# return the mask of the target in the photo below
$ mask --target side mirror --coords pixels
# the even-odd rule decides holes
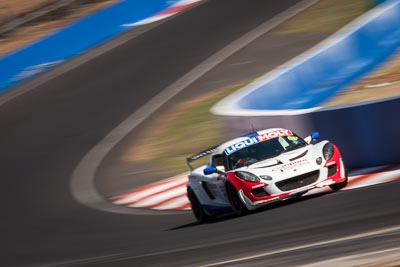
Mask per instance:
[[[217,168],[212,166],[208,167],[206,167],[203,171],[204,175],[211,175],[209,174],[217,173]]]
[[[305,139],[304,137],[304,141],[308,144],[309,144],[314,140],[318,140],[320,137],[320,133],[318,132],[315,132],[311,133],[311,135],[306,137]]]

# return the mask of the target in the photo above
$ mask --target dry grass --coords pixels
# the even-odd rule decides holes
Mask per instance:
[[[377,262],[373,262],[365,264],[357,265],[354,267],[400,267],[400,259],[396,259],[394,260],[389,260]]]
[[[0,3],[0,24],[10,20],[16,17],[18,17],[24,14],[32,11],[42,6],[56,2],[58,0],[1,0]]]
[[[175,174],[186,169],[184,162],[185,157],[196,151],[219,143],[223,137],[223,133],[219,132],[215,119],[209,112],[209,108],[220,99],[243,85],[239,85],[180,104],[153,123],[154,127],[150,129],[140,138],[136,140],[132,147],[124,156],[123,160],[127,162],[149,162],[153,164],[158,172],[168,172]],[[371,0],[357,0],[353,1],[341,0],[321,0],[318,4],[282,25],[276,32],[280,34],[306,32],[335,31],[371,7]],[[327,104],[334,105],[358,102],[396,95],[399,95],[400,77],[400,55],[384,66],[381,70],[362,80],[340,96]],[[92,4],[82,5],[69,14],[56,20],[43,22],[18,29],[4,39],[0,39],[0,56],[22,47],[84,16],[120,0],[103,0]],[[56,0],[0,0],[0,21],[9,17],[24,13],[48,2],[52,2]],[[388,82],[394,82],[386,88],[366,88],[367,85]],[[341,1],[342,5],[337,5],[337,1]]]
[[[373,7],[373,0],[322,0],[320,1],[304,11],[280,25],[275,32],[281,34],[317,32],[334,32],[364,13]]]
[[[0,39],[0,57],[25,46],[56,31],[85,16],[108,6],[120,0],[103,0],[78,6],[64,16],[54,19],[21,27],[7,35],[7,37]],[[30,7],[35,1],[38,6],[38,2],[49,2],[48,0],[15,0],[17,2],[29,3]],[[21,7],[12,9],[16,12],[22,12],[22,10],[29,10]],[[14,0],[6,0],[10,5]],[[54,2],[54,0],[50,1],[50,2]]]
[[[333,32],[339,29],[373,7],[374,3],[372,0],[356,0],[352,1],[344,0],[322,0],[311,7],[279,26],[275,33],[280,34],[287,34],[325,32]],[[327,102],[322,105],[326,106],[333,106],[364,102],[392,97],[396,96],[400,96],[400,50],[399,53],[386,63],[384,64],[376,71],[362,79]]]
[[[393,56],[390,60],[383,64],[378,70],[363,78],[328,102],[323,106],[333,106],[364,102],[398,96],[400,96],[400,49],[397,54]]]
[[[208,111],[217,101],[247,84],[249,81],[241,83],[231,86],[178,104],[157,118],[141,137],[135,139],[133,144],[129,146],[127,152],[123,156],[122,160],[128,163],[140,162],[151,164],[154,168],[154,172],[170,175],[186,171],[185,158],[192,154],[216,145],[224,141],[223,131],[215,116]]]

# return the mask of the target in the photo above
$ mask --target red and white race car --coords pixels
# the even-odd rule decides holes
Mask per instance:
[[[218,214],[234,211],[237,215],[243,215],[250,211],[276,201],[299,196],[315,188],[319,188],[328,186],[334,190],[338,190],[347,185],[347,173],[339,149],[333,144],[327,140],[314,143],[319,137],[319,133],[315,132],[303,139],[296,135],[291,130],[279,128],[273,128],[247,134],[215,147],[205,150],[186,159],[191,170],[187,190],[189,199],[192,205],[192,210],[196,218],[200,222],[208,221]],[[209,156],[208,163],[197,168],[192,168],[192,162],[205,156]]]

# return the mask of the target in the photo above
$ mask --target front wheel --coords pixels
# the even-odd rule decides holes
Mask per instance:
[[[226,185],[227,196],[233,210],[236,214],[236,215],[241,216],[245,215],[249,213],[249,211],[239,197],[238,192],[232,184],[228,183]]]
[[[187,191],[188,197],[192,207],[192,211],[195,217],[199,223],[203,223],[211,221],[213,218],[213,217],[205,213],[196,195],[193,190],[189,187],[188,186]]]
[[[346,179],[342,182],[330,185],[330,188],[335,191],[337,191],[343,188],[347,185],[348,181],[348,174],[347,169],[343,164],[343,166],[345,170],[345,175]]]
[[[337,191],[343,188],[347,185],[348,181],[347,175],[346,174],[346,178],[343,182],[337,183],[330,185],[330,187],[332,190]]]

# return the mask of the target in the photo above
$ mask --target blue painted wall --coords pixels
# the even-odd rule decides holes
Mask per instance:
[[[349,106],[344,108],[324,109],[307,115],[313,126],[319,130],[323,138],[330,140],[335,143],[340,147],[345,163],[352,168],[358,168],[391,164],[396,164],[400,162],[400,142],[395,141],[400,137],[400,125],[397,121],[396,117],[400,110],[400,97],[382,101],[376,101],[366,104]]]
[[[37,42],[0,59],[0,92],[22,81],[57,65],[66,60],[100,44],[130,29],[122,25],[136,22],[149,17],[167,8],[179,0],[125,0],[82,19],[75,23]]]

